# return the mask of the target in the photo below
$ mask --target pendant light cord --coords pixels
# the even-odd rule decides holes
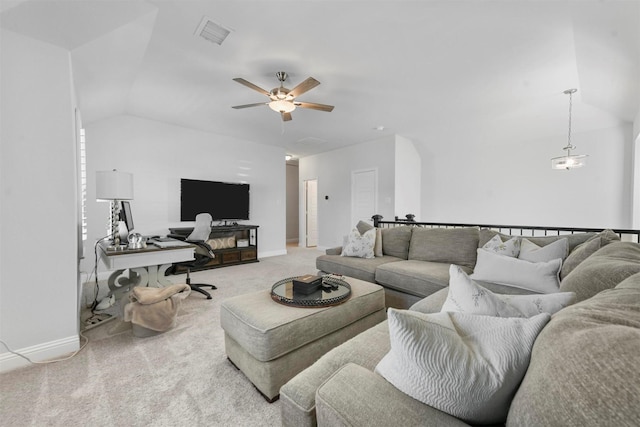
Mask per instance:
[[[569,110],[568,131],[568,140],[567,147],[568,155],[570,155],[570,151],[573,147],[571,143],[571,135],[572,115],[572,97],[573,93],[571,90],[569,93],[570,102],[569,103]]]

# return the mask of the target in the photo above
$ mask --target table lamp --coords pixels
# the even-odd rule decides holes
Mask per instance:
[[[107,248],[111,250],[121,250],[127,247],[120,244],[120,236],[118,230],[120,206],[120,200],[129,200],[133,199],[133,174],[114,170],[110,171],[96,171],[96,199],[99,201],[110,201],[109,236],[112,244]]]

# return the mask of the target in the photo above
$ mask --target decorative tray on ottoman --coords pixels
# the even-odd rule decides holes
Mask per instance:
[[[271,297],[274,301],[286,305],[298,307],[323,307],[337,305],[342,303],[348,300],[351,294],[351,286],[339,276],[328,275],[320,277],[311,275],[305,275],[283,279],[277,282],[272,286]]]

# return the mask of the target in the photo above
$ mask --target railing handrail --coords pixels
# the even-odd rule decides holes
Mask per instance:
[[[447,228],[474,227],[492,229],[500,231],[505,230],[509,230],[509,234],[512,234],[512,230],[519,230],[521,235],[523,235],[522,231],[526,230],[535,231],[543,231],[545,236],[550,232],[554,232],[559,236],[561,231],[573,234],[577,232],[600,232],[609,228],[575,227],[541,226],[515,225],[479,224],[457,223],[433,222],[422,222],[410,220],[404,220],[384,221],[380,215],[373,215],[374,227],[379,227],[385,225],[401,225],[420,226],[434,228]],[[630,235],[635,236],[635,241],[640,243],[640,230],[636,229],[617,229],[610,229],[619,236],[626,235]]]

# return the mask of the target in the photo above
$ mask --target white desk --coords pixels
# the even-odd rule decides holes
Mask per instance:
[[[117,299],[125,292],[136,286],[142,286],[161,287],[173,284],[165,276],[165,272],[173,263],[193,260],[196,246],[192,245],[165,248],[161,248],[150,245],[144,249],[129,249],[114,251],[107,250],[107,244],[100,243],[99,248],[100,258],[108,270],[114,270],[107,281],[110,289],[110,295],[115,295]],[[129,275],[124,275],[125,270],[129,270]]]

